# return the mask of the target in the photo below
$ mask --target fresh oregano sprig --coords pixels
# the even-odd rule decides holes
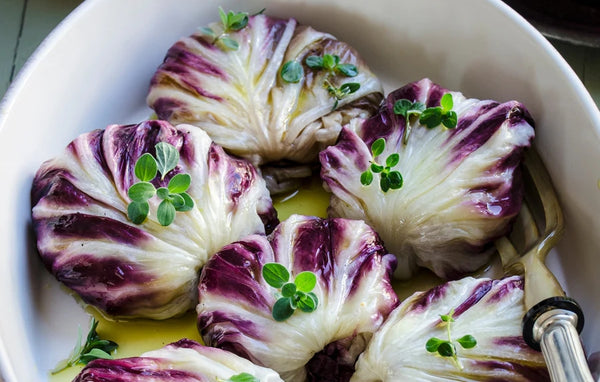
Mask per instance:
[[[247,12],[234,12],[232,11],[226,12],[219,6],[219,14],[222,25],[223,31],[218,34],[212,28],[206,27],[199,28],[202,33],[212,38],[211,44],[215,45],[219,44],[222,48],[235,51],[239,49],[239,43],[228,35],[231,33],[238,31],[246,27],[249,20],[249,16]]]
[[[356,66],[352,64],[346,63],[340,63],[340,58],[338,55],[324,54],[323,56],[319,56],[313,55],[306,57],[305,63],[309,68],[319,70],[324,70],[328,71],[332,75],[341,74],[347,77],[354,77],[358,75],[358,70]]]
[[[454,313],[453,309],[446,315],[440,315],[440,319],[446,326],[448,339],[444,340],[434,337],[430,338],[425,345],[427,351],[431,353],[436,353],[443,357],[450,357],[458,368],[462,369],[463,367],[457,355],[457,350],[455,342],[465,349],[469,349],[475,347],[477,343],[476,339],[470,334],[465,335],[455,340],[452,339],[451,330],[451,323],[455,321],[453,317]]]
[[[169,226],[173,221],[177,211],[185,212],[191,210],[194,206],[194,202],[187,192],[191,183],[191,178],[189,174],[181,173],[174,175],[169,181],[167,187],[156,188],[151,182],[160,172],[160,179],[164,180],[165,176],[176,167],[179,161],[179,151],[172,145],[165,142],[160,142],[155,145],[156,158],[148,153],[143,154],[136,162],[134,170],[135,176],[141,181],[132,185],[128,190],[128,195],[132,201],[128,206],[128,218],[135,224],[143,224],[149,213],[149,200],[156,195],[161,201],[157,210],[157,219],[162,226]]]
[[[336,109],[340,100],[341,100],[348,95],[356,92],[360,88],[360,84],[352,82],[348,83],[343,83],[340,87],[336,87],[327,80],[325,80],[324,85],[327,90],[331,96],[335,98],[334,106],[333,104],[332,111]]]
[[[411,128],[411,116],[418,116],[419,123],[430,129],[434,128],[440,125],[440,124],[450,129],[455,128],[457,124],[457,116],[456,112],[452,110],[453,106],[453,99],[451,93],[446,93],[441,97],[440,106],[427,108],[423,103],[417,101],[413,102],[407,99],[401,99],[395,102],[393,109],[394,113],[404,117],[406,125],[403,136],[403,144],[407,143]]]
[[[217,379],[218,382],[260,382],[260,380],[256,377],[248,373],[244,372],[232,376],[226,380],[225,380],[218,378]]]
[[[402,187],[403,183],[403,178],[400,172],[396,170],[391,169],[398,164],[400,158],[398,153],[390,154],[386,159],[384,165],[380,164],[375,161],[376,157],[382,154],[385,149],[386,142],[384,138],[378,138],[371,146],[371,150],[373,157],[369,167],[361,175],[360,180],[362,185],[368,186],[374,181],[374,173],[380,175],[380,188],[384,193],[392,189],[398,189]]]
[[[323,82],[323,86],[334,99],[334,103],[332,111],[336,109],[340,100],[350,94],[354,93],[360,89],[360,83],[355,82],[343,83],[339,87],[332,84],[330,80],[333,77],[340,74],[346,77],[354,77],[358,75],[358,70],[355,65],[347,63],[340,63],[340,58],[338,55],[326,54],[322,56],[313,55],[306,57],[304,63],[310,68],[316,70],[325,70],[327,73]],[[285,63],[280,71],[280,75],[283,80],[288,83],[297,83],[304,77],[304,70],[302,64],[297,61],[292,60]]]
[[[111,359],[113,358],[111,354],[118,346],[118,344],[109,340],[101,339],[96,331],[99,322],[92,316],[91,324],[85,343],[82,343],[82,337],[81,328],[79,328],[77,342],[69,357],[59,363],[55,369],[51,371],[53,375],[69,367],[79,364],[86,364],[95,359]]]
[[[309,313],[315,311],[318,305],[318,298],[312,291],[316,285],[316,276],[313,272],[307,271],[302,272],[297,275],[293,282],[289,282],[290,278],[289,272],[283,265],[276,263],[266,263],[262,269],[262,276],[268,285],[279,290],[281,296],[274,304],[272,313],[273,317],[276,321],[283,321],[290,317],[297,308],[304,312]]]

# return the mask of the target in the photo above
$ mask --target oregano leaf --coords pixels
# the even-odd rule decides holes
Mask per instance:
[[[317,280],[316,276],[313,272],[305,271],[298,274],[295,279],[294,282],[298,290],[302,291],[307,293],[312,291],[316,285]]]
[[[367,186],[368,186],[372,183],[373,179],[373,173],[368,169],[362,173],[361,176],[360,180],[362,185]]]
[[[476,339],[471,335],[468,334],[456,340],[463,348],[468,349],[475,347],[477,343]]]
[[[281,288],[284,284],[288,282],[290,277],[289,271],[282,265],[277,263],[265,263],[262,269],[262,275],[267,284],[275,288]]]
[[[384,152],[386,143],[384,138],[379,138],[373,142],[371,146],[371,150],[373,155],[373,157],[377,157]]]
[[[219,41],[223,46],[229,50],[235,51],[239,49],[239,43],[235,40],[232,38],[226,36],[221,38],[220,37]]]
[[[354,77],[358,75],[358,70],[356,66],[352,64],[340,64],[336,66],[336,70],[338,71],[347,77]]]
[[[292,83],[298,83],[304,75],[303,69],[301,64],[296,61],[287,61],[283,66],[280,73],[281,77],[285,82]]]
[[[167,226],[171,224],[175,217],[176,212],[175,208],[170,200],[166,199],[159,204],[157,211],[157,219],[159,223],[163,226]]]
[[[439,346],[437,350],[438,354],[444,357],[452,357],[456,354],[455,350],[454,345],[449,342],[450,341],[442,341]]]
[[[184,200],[184,205],[178,208],[176,206],[177,211],[184,212],[192,210],[194,206],[194,202],[190,195],[184,192],[179,194]]]
[[[297,288],[296,284],[292,283],[287,283],[283,285],[281,289],[282,295],[284,297],[293,297],[296,293]]]
[[[156,159],[158,170],[161,174],[161,179],[163,179],[169,171],[173,170],[177,165],[179,161],[179,153],[177,149],[172,145],[166,142],[160,142],[155,145],[156,153]]]
[[[167,186],[169,192],[178,194],[187,191],[190,186],[191,182],[191,175],[184,173],[179,173],[172,177]]]
[[[226,382],[260,382],[260,380],[249,373],[244,372],[239,374],[231,376],[230,378],[225,381]]]
[[[441,124],[442,116],[441,108],[437,107],[429,108],[424,110],[421,114],[419,119],[419,123],[425,126],[430,129],[437,127]]]
[[[143,181],[145,182],[139,182],[134,184],[129,188],[128,193],[129,198],[133,201],[138,202],[146,202],[156,194],[156,190],[153,184]]]
[[[141,181],[148,182],[155,178],[157,174],[157,165],[156,161],[152,155],[148,153],[146,153],[141,156],[137,159],[134,169],[134,173],[137,178]]]
[[[283,321],[290,317],[294,312],[295,309],[292,306],[292,299],[288,297],[282,297],[276,301],[273,307],[273,313],[272,311],[273,318],[277,321]]]
[[[392,167],[396,166],[399,162],[399,158],[400,158],[398,153],[394,153],[390,155],[389,155],[386,160],[386,166],[391,168]]]
[[[149,202],[140,202],[132,201],[128,206],[127,210],[128,218],[131,222],[135,224],[139,224],[143,223],[146,219],[148,215],[149,211]]]
[[[311,55],[313,56],[309,56],[305,59],[305,63],[309,68],[314,69],[322,69],[323,67],[323,58],[319,56]]]
[[[453,101],[452,94],[450,93],[446,93],[441,97],[440,104],[440,105],[443,111],[450,111],[453,107]]]

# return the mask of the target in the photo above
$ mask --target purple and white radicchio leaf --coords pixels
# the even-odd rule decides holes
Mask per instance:
[[[60,281],[80,295],[83,300],[112,316],[163,319],[178,315],[194,307],[197,302],[197,283],[199,271],[210,256],[224,245],[253,233],[263,233],[277,225],[276,214],[264,182],[252,165],[247,161],[230,157],[203,132],[191,126],[181,125],[175,128],[165,121],[149,121],[134,125],[114,125],[78,136],[61,155],[44,163],[35,176],[32,187],[33,225],[41,258],[49,271]],[[137,181],[134,171],[136,161],[144,152],[154,155],[157,142],[168,142],[180,152],[179,164],[162,180],[158,176],[153,182],[155,187],[166,186],[175,173],[191,174],[191,185],[187,192],[194,201],[194,209],[184,212],[177,212],[174,222],[166,227],[159,224],[156,213],[160,199],[156,196],[150,200],[150,214],[144,223],[137,225],[128,220],[127,209],[129,203],[128,188]]]
[[[204,129],[214,141],[232,153],[245,158],[263,169],[270,189],[275,192],[290,187],[290,178],[305,177],[310,174],[310,167],[318,162],[317,153],[326,146],[334,143],[342,126],[355,118],[370,116],[375,112],[383,96],[382,85],[353,48],[330,35],[299,24],[293,19],[280,19],[262,15],[249,16],[248,26],[228,35],[240,44],[237,50],[225,49],[200,30],[189,37],[180,39],[169,49],[163,62],[152,79],[147,101],[160,118],[175,124],[188,123]],[[341,63],[354,64],[358,70],[356,77],[347,77],[340,73],[330,74],[325,70],[310,69],[305,63],[306,56],[338,55]],[[347,82],[360,83],[360,88],[355,92],[344,96],[333,111],[335,100],[324,85],[326,77],[336,88]],[[297,83],[284,82],[280,74],[283,67],[289,60],[303,65],[304,74]],[[216,32],[223,28],[216,23],[209,26]]]
[[[321,152],[320,159],[322,166],[321,175],[327,188],[333,193],[329,212],[333,216],[364,220],[378,232],[389,251],[398,257],[398,265],[395,276],[402,278],[410,277],[417,266],[427,267],[442,278],[457,278],[477,269],[488,262],[493,251],[493,241],[509,231],[511,223],[521,208],[523,193],[520,166],[523,148],[529,147],[534,136],[533,122],[527,110],[521,103],[514,101],[502,103],[465,98],[461,93],[446,90],[426,79],[401,87],[389,95],[377,115],[342,131],[338,143]],[[451,93],[458,118],[457,126],[452,130],[441,126],[431,129],[419,124],[418,118],[411,119],[412,128],[406,144],[402,141],[406,122],[404,117],[393,112],[395,102],[402,99],[421,102],[428,107],[440,106],[441,97],[446,93]],[[370,186],[361,185],[361,176],[373,160],[371,145],[379,138],[385,138],[385,151],[375,159],[379,163],[385,163],[386,158],[393,153],[399,153],[399,163],[391,169],[398,171],[403,175],[403,187],[383,192],[379,185],[379,174],[374,174],[375,179]]]
[[[522,338],[521,323],[526,310],[523,301],[523,280],[517,276],[499,280],[466,278],[440,285],[426,292],[417,292],[405,300],[392,313],[374,336],[356,364],[356,371],[351,382],[440,381],[550,381],[549,376],[542,354],[530,348]],[[448,341],[447,325],[440,317],[453,311],[453,320],[450,324],[451,338],[456,348],[457,363],[450,357],[443,357],[426,349],[426,343],[433,337]],[[471,348],[463,348],[456,340],[466,335],[475,337],[476,345]]]
[[[130,382],[170,382],[174,381],[189,382],[223,382],[236,375],[247,373],[262,382],[284,382],[275,371],[255,365],[245,359],[224,350],[208,347],[188,339],[183,339],[157,350],[146,352],[139,357],[105,360],[107,359],[98,359],[91,362],[83,369],[73,382],[105,382],[109,381]]]
[[[354,370],[355,360],[373,333],[397,304],[397,298],[389,281],[395,264],[395,256],[387,254],[375,231],[361,221],[342,219],[324,219],[294,215],[277,227],[269,237],[254,235],[225,247],[211,258],[202,271],[199,285],[198,326],[206,344],[229,350],[258,364],[274,369],[287,381],[348,381]],[[290,271],[292,281],[299,272],[312,271],[317,277],[317,284],[314,290],[319,302],[316,311],[305,313],[298,309],[286,321],[276,322],[271,314],[279,292],[267,284],[261,273],[264,263],[280,263]]]

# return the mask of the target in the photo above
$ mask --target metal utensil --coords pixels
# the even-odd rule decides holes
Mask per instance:
[[[594,382],[588,366],[579,336],[584,324],[584,318],[582,310],[576,301],[566,296],[558,281],[545,265],[545,259],[548,253],[558,241],[564,229],[563,216],[560,205],[549,175],[541,159],[534,149],[525,151],[523,171],[525,191],[524,204],[511,235],[497,240],[496,244],[503,266],[505,274],[518,274],[524,277],[525,305],[528,310],[523,320],[523,337],[531,347],[542,351],[552,382]]]

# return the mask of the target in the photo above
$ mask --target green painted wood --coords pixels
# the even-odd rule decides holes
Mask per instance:
[[[77,6],[83,1],[80,0],[26,0],[26,5],[25,16],[23,20],[23,29],[19,43],[15,63],[16,70],[20,70],[26,61],[44,39],[52,30],[62,20]]]
[[[584,71],[585,61],[585,57],[587,48],[581,46],[577,46],[566,42],[555,40],[549,40],[552,44],[569,64],[580,78],[581,79],[583,75]]]
[[[0,99],[11,81],[11,75],[13,71],[13,62],[16,52],[18,39],[21,27],[21,24],[25,7],[25,0],[0,0]]]
[[[584,84],[594,99],[597,105],[600,107],[600,49],[593,49],[589,48],[585,57],[584,73],[583,78]]]

